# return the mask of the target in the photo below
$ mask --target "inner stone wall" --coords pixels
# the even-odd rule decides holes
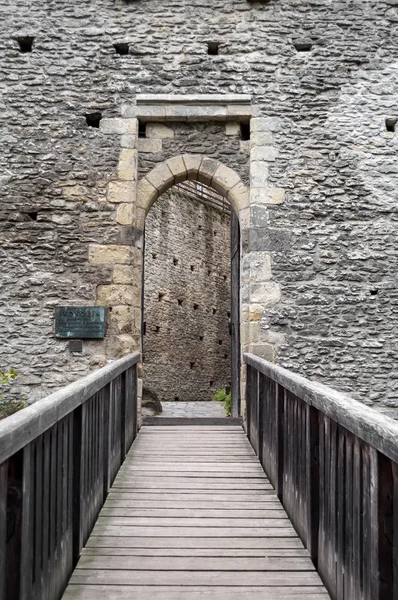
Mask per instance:
[[[304,3],[297,0],[250,2],[246,0],[142,0],[128,3],[117,0],[22,2],[1,4],[0,125],[0,246],[1,276],[0,307],[1,365],[18,369],[20,391],[34,399],[106,362],[140,346],[139,271],[118,270],[134,289],[128,310],[119,303],[117,292],[106,300],[113,312],[105,342],[85,342],[83,355],[70,354],[65,342],[53,339],[54,308],[61,304],[95,304],[99,287],[112,283],[113,263],[89,260],[89,245],[114,245],[122,263],[142,232],[127,219],[117,221],[116,204],[107,194],[107,186],[116,173],[121,140],[87,124],[86,115],[100,112],[103,118],[120,117],[122,104],[134,103],[136,93],[199,94],[250,93],[259,115],[271,121],[271,130],[241,144],[236,131],[222,147],[222,160],[246,178],[250,151],[252,188],[249,239],[244,239],[248,253],[245,259],[256,280],[256,270],[272,261],[272,280],[242,295],[243,344],[263,356],[385,409],[398,406],[397,351],[398,318],[397,263],[397,133],[385,122],[397,120],[398,68],[398,6],[394,0]],[[153,138],[138,140],[140,174],[144,174],[166,152],[178,152],[186,139],[191,151],[218,157],[220,130],[215,134],[210,124],[192,139],[189,134],[168,138],[158,131]],[[34,36],[32,53],[20,53],[17,36]],[[219,55],[208,55],[208,42],[219,41]],[[128,55],[118,55],[113,44],[128,44]],[[265,182],[274,193],[254,193]]]
[[[157,201],[148,214],[145,231],[145,253],[144,316],[146,323],[146,332],[144,340],[143,386],[156,393],[161,401],[184,401],[211,400],[215,391],[230,385],[230,349],[229,320],[231,308],[230,287],[230,216],[172,188]]]

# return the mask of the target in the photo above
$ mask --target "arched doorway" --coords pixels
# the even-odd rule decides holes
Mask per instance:
[[[240,265],[241,250],[239,218],[241,211],[248,207],[248,192],[238,175],[231,169],[217,161],[203,156],[189,155],[184,155],[170,159],[154,169],[144,177],[138,185],[137,205],[144,214],[142,215],[144,223],[149,210],[157,199],[169,189],[185,181],[198,182],[214,190],[231,205],[230,232],[230,254],[231,258],[230,277],[231,308],[229,312],[231,344],[230,346],[231,370],[232,416],[240,416],[240,359],[241,355],[240,340]],[[143,292],[142,310],[144,316],[145,310]],[[145,317],[143,317],[142,334],[145,328]]]

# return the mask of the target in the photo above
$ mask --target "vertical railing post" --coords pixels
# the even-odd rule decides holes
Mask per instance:
[[[393,585],[393,589],[392,598],[398,598],[398,463],[392,462],[392,478],[393,480],[392,491],[393,521],[393,530],[392,549]]]
[[[83,462],[83,406],[78,406],[73,413],[73,463],[72,468],[73,472],[72,477],[72,531],[73,565],[75,566],[80,556],[83,545],[83,529],[82,524],[83,496],[82,492]]]
[[[252,400],[252,396],[253,392],[252,387],[252,372],[253,368],[248,364],[246,364],[246,434],[250,441],[251,437],[251,422]]]
[[[109,383],[102,389],[103,397],[103,403],[104,409],[103,413],[104,421],[104,434],[103,441],[104,445],[103,450],[104,480],[103,497],[105,502],[105,500],[109,490],[111,477],[110,473],[111,463],[111,427],[110,421],[112,417],[111,412],[111,383]]]
[[[254,380],[253,384],[254,392],[255,403],[254,410],[252,413],[254,417],[254,432],[255,438],[253,441],[254,446],[256,449],[257,456],[259,452],[259,440],[260,436],[259,431],[260,426],[259,417],[259,405],[260,401],[259,392],[259,372],[256,368],[253,372],[253,376]]]
[[[33,567],[33,554],[32,550],[33,544],[33,492],[34,476],[32,454],[32,445],[30,444],[23,449],[22,480],[22,508],[21,531],[21,549],[20,572],[20,600],[29,600],[31,597],[32,575]]]
[[[6,600],[6,544],[7,518],[7,491],[8,469],[8,460],[0,465],[0,600]]]
[[[126,370],[120,376],[120,389],[121,411],[121,429],[120,434],[121,456],[121,462],[122,464],[126,456],[126,437],[128,425],[128,410],[126,392],[127,394],[126,383]]]
[[[307,404],[306,407],[306,471],[307,493],[307,549],[316,568],[317,565],[318,553],[319,513],[319,505],[320,501],[319,490],[320,481],[319,458],[319,425],[318,410],[312,406]]]
[[[258,457],[260,462],[263,466],[263,452],[265,421],[265,385],[266,387],[265,376],[260,372],[258,375]]]
[[[397,568],[397,557],[395,553],[395,567],[394,563],[394,549],[393,545],[394,533],[394,482],[392,461],[373,448],[371,448],[371,538],[372,560],[370,561],[371,575],[370,588],[372,600],[390,600],[394,598],[393,591],[393,575]]]
[[[285,389],[281,385],[276,383],[275,396],[275,401],[276,405],[275,410],[276,422],[275,431],[276,439],[275,443],[276,451],[276,473],[275,490],[280,501],[282,502],[283,498],[284,462],[284,439],[285,429],[284,416],[285,394]]]
[[[6,596],[7,600],[16,600],[20,598],[21,549],[22,537],[22,519],[23,507],[28,510],[29,504],[29,496],[24,500],[23,493],[24,463],[24,450],[20,450],[9,459],[9,463],[7,489],[7,538],[6,542],[7,546],[6,561]]]
[[[132,397],[133,419],[134,419],[133,424],[133,442],[136,437],[138,430],[138,366],[136,362],[132,368]]]

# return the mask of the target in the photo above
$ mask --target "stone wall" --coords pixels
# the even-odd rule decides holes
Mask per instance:
[[[398,6],[395,0],[329,2],[215,0],[188,0],[177,3],[169,0],[109,0],[33,3],[23,0],[17,4],[1,3],[0,124],[1,279],[0,302],[1,364],[19,369],[21,390],[35,398],[116,356],[139,347],[139,268],[130,267],[130,247],[137,248],[142,231],[127,202],[115,201],[108,188],[117,171],[121,138],[87,125],[86,116],[101,112],[103,120],[120,116],[122,104],[133,104],[136,93],[205,94],[251,93],[258,116],[268,119],[269,130],[251,131],[251,205],[246,264],[253,286],[242,294],[243,345],[283,365],[355,395],[365,402],[392,408],[398,406],[398,381],[394,373],[397,362],[398,297],[396,276],[397,252],[397,134],[393,130],[397,115],[398,69]],[[166,156],[187,152],[209,154],[235,169],[246,180],[249,148],[236,132],[219,145],[222,125],[191,125],[192,136],[179,125],[181,136],[139,139],[139,168],[141,174]],[[108,302],[113,308],[106,342],[85,342],[83,355],[70,355],[66,343],[53,338],[53,310],[59,304],[90,304]],[[135,130],[123,134],[124,161],[136,161]],[[16,37],[34,36],[32,53],[21,53]],[[208,42],[219,41],[219,55],[208,55]],[[260,270],[270,271],[268,284],[255,281]],[[117,54],[113,44],[128,43],[128,55]],[[129,304],[120,303],[120,285],[130,296]],[[262,193],[259,184],[266,185],[272,192]]]
[[[229,320],[231,308],[230,287],[230,216],[172,188],[157,201],[148,214],[145,231],[145,275],[144,316],[146,323],[146,333],[144,339],[143,386],[155,392],[161,401],[180,401],[211,400],[215,391],[230,384],[230,349]]]

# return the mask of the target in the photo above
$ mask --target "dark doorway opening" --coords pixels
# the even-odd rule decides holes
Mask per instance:
[[[240,235],[238,219],[227,201],[211,188],[198,182],[187,181],[170,188],[153,206],[146,219],[143,279],[143,326],[144,404],[143,415],[152,413],[145,413],[146,396],[152,400],[154,395],[167,410],[173,409],[172,414],[159,413],[163,416],[209,416],[226,417],[226,411],[218,413],[214,410],[226,405],[232,417],[240,415],[240,325],[239,298],[240,276]],[[212,402],[217,398],[223,402]]]

